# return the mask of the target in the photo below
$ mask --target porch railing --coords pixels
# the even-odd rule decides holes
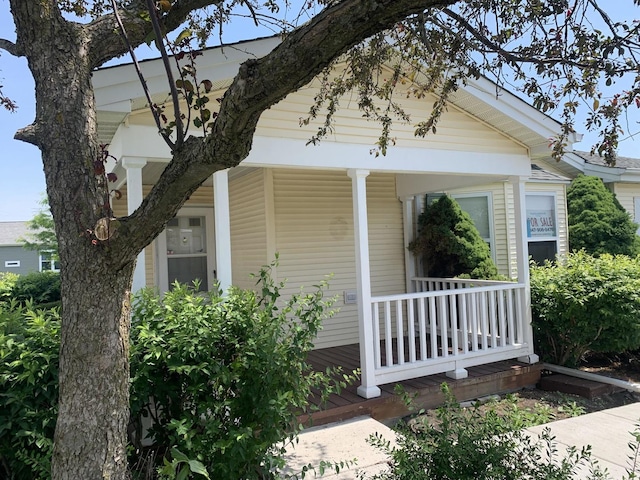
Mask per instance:
[[[473,280],[426,278],[414,278],[417,293],[372,297],[373,347],[375,378],[377,385],[438,373],[459,371],[465,367],[522,356],[532,353],[531,346],[526,344],[526,331],[528,319],[525,285],[520,283]]]

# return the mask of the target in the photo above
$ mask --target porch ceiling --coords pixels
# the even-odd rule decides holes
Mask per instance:
[[[508,176],[486,175],[459,175],[433,174],[398,174],[396,177],[396,186],[397,194],[399,198],[434,192],[441,192],[479,185],[484,185],[508,180]]]

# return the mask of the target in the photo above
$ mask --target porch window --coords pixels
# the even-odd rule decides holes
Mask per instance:
[[[49,271],[53,271],[58,272],[60,269],[59,262],[54,252],[50,251],[41,251],[39,257],[40,271],[42,272]]]
[[[195,279],[200,280],[200,290],[206,291],[208,283],[205,217],[177,216],[167,224],[166,235],[168,276],[170,285],[175,281],[191,285]]]
[[[495,260],[495,248],[493,225],[493,210],[491,193],[474,193],[472,194],[455,194],[451,195],[466,213],[468,213],[483,240],[489,245],[494,262]]]
[[[533,261],[537,263],[542,263],[546,260],[554,260],[558,251],[557,246],[558,241],[556,207],[556,198],[554,194],[544,193],[526,194],[527,231],[528,245],[528,252]]]

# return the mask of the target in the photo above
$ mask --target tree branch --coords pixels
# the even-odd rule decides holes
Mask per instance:
[[[4,50],[10,54],[14,56],[19,57],[24,56],[24,52],[18,46],[18,45],[6,39],[0,38],[0,49]]]
[[[136,245],[131,246],[126,234],[117,240],[134,248],[142,248],[160,233],[167,221],[173,217],[191,193],[217,170],[237,166],[250,152],[256,125],[263,111],[306,84],[348,49],[380,31],[391,27],[409,16],[454,4],[458,0],[344,0],[320,12],[308,23],[290,33],[278,47],[261,59],[245,61],[225,94],[211,135],[205,138],[190,137],[174,154],[173,158],[139,208],[129,217],[121,220],[123,231],[136,232]]]

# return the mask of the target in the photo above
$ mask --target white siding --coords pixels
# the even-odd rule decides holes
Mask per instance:
[[[634,198],[640,198],[640,185],[636,184],[631,184],[613,183],[613,192],[615,193],[618,200],[625,209],[630,215],[632,219],[636,218],[637,214],[640,213],[635,211],[635,205]]]
[[[239,177],[230,179],[229,186],[232,260],[233,284],[241,288],[255,288],[255,280],[249,276],[257,273],[262,266],[271,263],[275,258],[268,258],[267,250],[265,208],[265,193],[262,170],[257,170]]]
[[[324,327],[315,344],[319,348],[358,342],[358,322],[356,304],[344,304],[344,291],[356,289],[354,240],[351,191],[351,179],[343,172],[274,170],[275,211],[276,223],[276,248],[280,255],[279,279],[287,281],[286,294],[295,293],[301,286],[309,290],[330,274],[328,297],[338,296],[336,307],[340,309],[337,315],[325,321]],[[370,236],[370,254],[373,294],[392,293],[403,293],[405,288],[401,204],[395,196],[395,181],[392,175],[372,175],[367,180]]]

